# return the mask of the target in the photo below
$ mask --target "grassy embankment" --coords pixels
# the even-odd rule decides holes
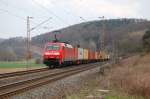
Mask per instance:
[[[150,55],[146,55],[144,56],[137,56],[124,60],[118,64],[113,65],[113,68],[106,70],[104,75],[98,75],[92,78],[88,78],[87,83],[86,81],[84,85],[81,89],[81,90],[76,92],[72,94],[67,94],[66,97],[68,99],[102,99],[100,98],[87,98],[87,96],[91,95],[95,97],[96,96],[98,97],[103,96],[101,92],[97,91],[101,89],[110,90],[110,92],[104,96],[104,99],[150,99]]]

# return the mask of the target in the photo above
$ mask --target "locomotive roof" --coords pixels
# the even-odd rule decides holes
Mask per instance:
[[[54,44],[67,47],[69,48],[73,48],[73,46],[69,44],[60,42],[48,42],[47,45]]]

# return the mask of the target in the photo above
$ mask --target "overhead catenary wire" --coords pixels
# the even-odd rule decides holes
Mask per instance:
[[[56,18],[65,24],[70,25],[72,24],[70,24],[66,21],[62,19],[62,18],[57,15],[52,11],[46,7],[34,0],[32,0],[33,2],[34,3],[41,8],[47,12],[51,15],[55,16]]]
[[[72,25],[70,24],[66,21],[65,21],[54,13],[54,12],[42,5],[34,0],[32,0],[35,4],[36,2],[36,5],[40,6],[40,7],[49,12],[53,15],[58,19],[64,23],[68,25]],[[22,10],[20,11],[25,13],[25,11],[20,9],[20,8],[17,7],[13,5],[11,5],[6,2],[2,0],[0,2],[1,3],[8,7],[14,8],[18,10]],[[1,9],[2,11],[12,15],[21,19],[26,20],[25,18],[11,12],[7,10]],[[79,17],[81,20],[86,21],[83,17]],[[33,21],[34,24],[37,24],[37,22]],[[64,12],[65,10],[68,14],[69,12],[68,13],[65,9]],[[54,4],[54,3],[53,2],[53,4]],[[71,13],[70,12],[70,14],[71,14]],[[38,25],[38,27],[39,27],[39,26]]]
[[[34,3],[41,8],[47,12],[51,15],[53,15],[56,19],[69,26],[73,25],[64,20],[52,11],[48,8],[39,3],[34,0],[32,0],[33,2]]]
[[[82,17],[72,13],[61,7],[61,10],[62,8],[64,12],[73,16],[74,17],[78,18],[83,21],[88,21],[86,19]],[[51,4],[56,5],[55,3],[51,1]]]
[[[27,20],[25,18],[11,12],[7,10],[3,9],[0,8],[0,11],[6,13],[10,15],[18,18],[25,21]]]
[[[27,15],[29,14],[25,13],[26,11],[11,4],[9,4],[6,2],[2,0],[0,0],[0,3],[3,4],[8,7],[15,8],[15,9],[21,11],[19,12],[23,12]],[[16,17],[22,20],[25,20],[26,22],[26,18],[23,17],[17,14],[15,14],[12,12],[8,10],[4,9],[0,9],[1,11],[7,13],[12,16]],[[47,23],[45,22],[49,20],[45,20],[44,22],[40,23],[40,24],[32,20],[32,23],[36,25],[37,26],[35,26],[37,30],[37,27],[41,27],[41,25],[43,25],[45,23]],[[44,25],[44,27],[45,27],[45,26]],[[43,28],[43,27],[42,26],[42,28]],[[32,27],[32,29],[33,29],[33,28]]]
[[[23,17],[13,13],[7,10],[3,9],[0,8],[0,11],[6,13],[17,18],[21,19],[22,20],[26,21],[26,19]],[[38,25],[38,27],[41,26],[44,23],[47,22],[48,20],[45,20],[45,21],[39,24]],[[36,25],[38,24],[36,22],[33,22]],[[37,27],[37,26],[36,27]]]
[[[14,5],[10,3],[5,2],[7,1],[1,0],[0,1],[0,3],[10,8],[12,8],[18,10],[23,13],[27,15],[32,14],[30,13],[24,9]],[[45,17],[47,16],[39,15],[43,17],[40,18]],[[30,9],[30,11],[31,11],[31,10]],[[33,14],[33,11],[32,12]],[[39,16],[38,15],[38,17],[39,17]]]
[[[32,0],[33,2],[42,8],[49,11],[50,13],[51,11],[51,15],[52,14],[56,17],[58,17],[56,18],[64,22],[64,23],[68,23],[66,24],[71,25],[69,23],[65,21],[54,13],[54,12],[42,5],[36,1],[34,0]],[[21,10],[22,13],[23,11],[26,15],[25,11],[26,13],[26,11],[13,5],[9,3],[9,4],[6,2],[2,0],[0,0],[0,4],[1,3],[8,7],[14,8],[18,10]],[[60,8],[64,10],[63,11],[75,17],[75,16],[82,20],[82,21],[86,21],[83,17],[73,14],[67,11],[63,8]],[[51,1],[51,4],[55,5],[55,3]],[[35,21],[34,23],[36,23]],[[25,19],[24,18],[24,20],[25,20]]]
[[[0,8],[0,11],[8,14],[15,17],[20,19],[21,20],[27,21],[26,20],[25,18],[11,12],[7,10],[3,9]],[[50,20],[51,18],[52,17],[48,18],[48,19],[44,21],[39,24],[35,23],[36,22],[33,22],[36,26],[32,28],[31,27],[31,31],[37,28],[38,27],[39,27]]]
[[[35,3],[37,3],[35,4],[39,6],[43,9],[46,10],[46,11],[54,16],[59,20],[64,23],[68,25],[72,25],[60,17],[52,11],[46,7],[34,0],[31,0]],[[27,20],[25,18],[17,14],[13,14],[15,13],[4,9],[0,9],[3,10],[1,11],[7,13],[11,15],[21,19],[22,20]],[[11,5],[6,2],[2,0],[0,2],[6,6],[17,9],[18,10],[19,10],[21,9],[18,9],[19,8],[13,5]],[[33,30],[35,28],[39,27],[42,25],[38,25],[38,26],[36,26],[30,29]],[[86,21],[83,17],[79,17],[81,20]],[[37,25],[37,24],[38,23],[32,20],[35,25]],[[67,12],[66,9],[65,11]],[[22,11],[23,10],[21,10],[21,11]],[[24,13],[24,10],[23,11]],[[71,14],[71,13],[70,12],[70,14]],[[42,21],[42,23],[43,23],[43,22]],[[45,23],[45,22],[44,21],[44,23]]]
[[[44,6],[38,2],[34,0],[32,0],[34,3],[40,7],[45,10],[49,13],[51,14],[61,21],[66,24],[70,25],[72,24],[70,24],[66,21],[57,15],[51,10]],[[65,10],[67,9],[61,8],[63,9],[63,13],[64,12],[71,14],[69,15],[76,16],[80,19],[85,22],[88,21],[86,19],[80,16],[74,14],[74,15],[71,13],[67,11]],[[6,1],[1,0],[0,2],[1,2],[7,6],[9,6],[11,5],[5,2]],[[10,6],[14,8],[15,7],[16,8],[19,10],[21,10],[17,8],[19,7],[17,7],[13,5]],[[55,3],[51,1],[50,0],[51,4],[55,5]],[[33,21],[35,24],[37,23]],[[25,19],[24,18],[24,20],[25,20]]]
[[[39,27],[50,20],[51,18],[51,17],[46,20],[40,23],[36,26],[30,29],[30,31],[31,31]]]

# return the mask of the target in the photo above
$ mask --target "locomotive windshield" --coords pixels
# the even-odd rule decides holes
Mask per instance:
[[[59,50],[60,47],[57,45],[47,45],[46,50]]]

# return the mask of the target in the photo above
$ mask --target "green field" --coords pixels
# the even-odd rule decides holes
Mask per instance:
[[[29,62],[29,65],[26,65],[28,64],[24,61],[16,61],[14,62],[0,62],[0,68],[26,68],[27,66],[30,67],[45,67],[45,65],[43,64],[37,64],[34,62],[33,61]]]

